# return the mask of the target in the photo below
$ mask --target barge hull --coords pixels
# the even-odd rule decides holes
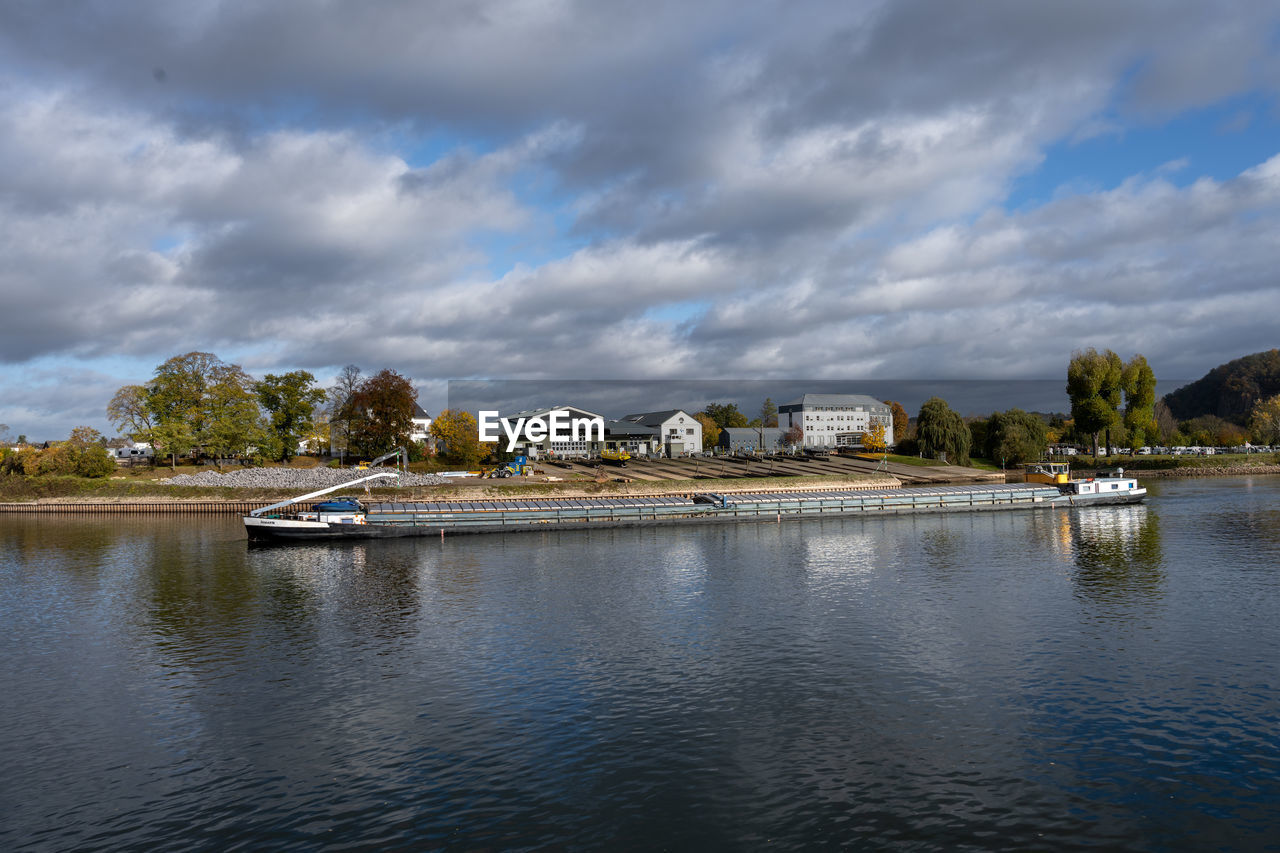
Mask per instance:
[[[1017,487],[949,487],[945,489],[887,490],[842,496],[826,495],[800,498],[775,492],[733,496],[701,495],[682,506],[607,508],[573,511],[573,518],[532,504],[529,509],[513,509],[510,501],[500,510],[419,512],[414,504],[381,505],[395,510],[369,513],[366,524],[281,524],[269,518],[249,527],[250,540],[284,542],[394,538],[470,534],[637,528],[677,525],[750,522],[765,523],[822,518],[842,518],[910,514],[1021,510],[1066,507],[1056,489]],[[388,518],[380,523],[379,514]]]

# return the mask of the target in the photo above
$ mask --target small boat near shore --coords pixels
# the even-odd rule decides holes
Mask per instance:
[[[1138,485],[1136,478],[1126,475],[1123,468],[1090,477],[1071,478],[1068,463],[1038,462],[1024,466],[1026,483],[1040,483],[1057,486],[1066,504],[1073,506],[1138,503],[1145,499],[1147,492],[1145,488]]]
[[[441,536],[446,534],[560,530],[611,527],[633,527],[687,523],[761,521],[834,516],[1038,509],[1141,501],[1146,493],[1131,479],[1092,478],[1080,486],[1044,483],[729,493],[696,493],[661,495],[594,497],[528,497],[504,499],[417,501],[378,501],[343,498],[302,506],[307,501],[338,490],[395,474],[381,473],[258,509],[243,518],[248,536],[253,541],[291,541]]]

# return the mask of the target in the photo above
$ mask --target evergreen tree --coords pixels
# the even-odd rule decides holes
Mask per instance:
[[[778,427],[778,408],[771,398],[766,398],[762,404],[760,420],[763,427]]]

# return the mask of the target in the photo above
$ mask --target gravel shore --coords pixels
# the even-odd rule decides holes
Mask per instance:
[[[270,489],[294,489],[306,491],[340,485],[382,471],[378,470],[359,471],[351,469],[335,469],[319,467],[307,469],[279,468],[244,468],[221,473],[212,470],[193,475],[183,474],[157,481],[162,484],[180,486],[204,486]],[[387,479],[371,482],[371,486],[383,488],[391,486],[408,487],[441,485],[449,482],[448,478],[430,474],[401,473],[397,481]],[[394,469],[385,469],[385,473],[394,473]]]

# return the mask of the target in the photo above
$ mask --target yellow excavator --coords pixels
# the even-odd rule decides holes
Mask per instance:
[[[397,448],[370,461],[366,462],[360,462],[355,466],[355,470],[362,471],[376,467],[386,460],[396,458],[396,464],[397,470],[407,470],[407,466],[409,461],[407,452],[404,447],[397,447]]]

